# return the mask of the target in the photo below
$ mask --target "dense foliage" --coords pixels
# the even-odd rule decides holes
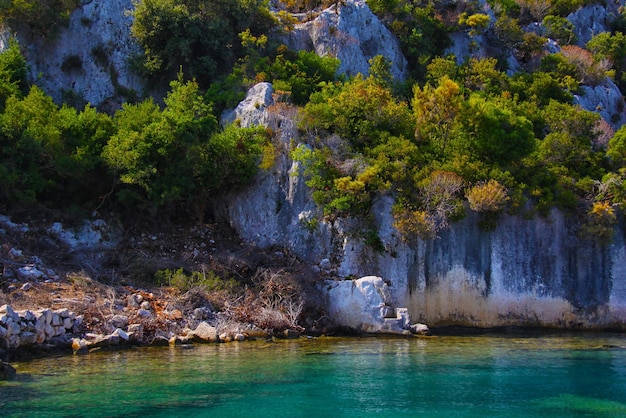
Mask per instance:
[[[134,18],[132,33],[142,47],[145,55],[140,59],[142,68],[146,74],[161,79],[170,79],[181,69],[188,78],[195,78],[204,88],[218,76],[226,73],[244,53],[238,34],[248,29],[255,36],[263,35],[273,27],[274,21],[269,12],[267,0],[143,0],[135,2]]]
[[[25,64],[16,42],[12,41],[9,49],[0,55],[0,89],[1,94],[0,133],[0,200],[4,205],[26,208],[36,204],[53,208],[95,209],[106,203],[111,208],[134,214],[171,214],[180,209],[201,220],[209,203],[219,195],[249,181],[256,171],[263,146],[269,143],[269,133],[261,128],[219,127],[211,106],[202,95],[195,81],[183,81],[182,75],[171,83],[171,90],[165,98],[163,109],[151,99],[135,104],[125,104],[112,118],[88,105],[80,111],[66,105],[59,106],[37,86],[26,89],[24,82]]]
[[[47,35],[51,34],[67,21],[71,12],[80,5],[80,0],[5,0],[0,2],[0,23],[5,21],[13,27],[25,27],[39,35]]]

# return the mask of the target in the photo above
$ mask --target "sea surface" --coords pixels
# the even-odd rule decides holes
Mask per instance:
[[[626,334],[545,334],[523,335],[493,334],[489,335],[398,338],[316,338],[168,347],[150,347],[39,359],[13,364],[19,373],[15,380],[0,383],[0,417],[15,417],[368,417],[626,417]]]

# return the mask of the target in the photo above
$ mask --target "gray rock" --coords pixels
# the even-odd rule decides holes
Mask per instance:
[[[137,312],[137,315],[144,318],[150,318],[153,316],[151,312],[147,310],[143,309],[139,309]]]
[[[238,120],[242,127],[247,127],[259,125],[267,125],[269,120],[269,116],[266,110],[273,102],[273,88],[270,83],[264,82],[255,85],[249,90],[245,99],[232,111],[224,115],[222,119],[224,123],[232,123]]]
[[[109,320],[109,322],[113,327],[118,328],[124,328],[128,325],[129,321],[129,320],[128,316],[119,314],[112,316]]]
[[[117,336],[122,340],[125,341],[129,341],[130,337],[128,333],[119,328],[117,328],[112,334],[112,335]]]
[[[35,344],[37,340],[37,334],[36,334],[32,332],[22,332],[19,337],[20,340],[19,345],[22,346],[27,346]]]
[[[215,342],[218,340],[217,329],[206,322],[202,321],[204,322],[200,322],[196,328],[191,334],[193,341],[198,342]]]
[[[36,280],[44,276],[45,274],[44,273],[33,266],[24,266],[26,267],[21,267],[17,269],[18,275],[22,280]]]

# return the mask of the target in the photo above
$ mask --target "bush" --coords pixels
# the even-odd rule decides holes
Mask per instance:
[[[187,271],[181,268],[176,270],[167,269],[158,271],[153,275],[157,285],[173,287],[183,292],[198,288],[206,292],[226,292],[231,293],[238,289],[239,285],[234,279],[222,279],[212,271]]]
[[[493,179],[488,180],[490,181],[477,183],[466,192],[466,197],[470,205],[471,210],[479,212],[498,212],[504,209],[505,206],[509,200],[509,197],[506,188],[497,181]]]

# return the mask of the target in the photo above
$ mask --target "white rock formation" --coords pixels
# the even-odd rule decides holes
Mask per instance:
[[[360,73],[366,76],[369,72],[369,60],[378,54],[387,58],[391,63],[391,72],[395,79],[403,80],[407,74],[407,61],[401,51],[398,40],[380,21],[371,11],[364,0],[347,0],[337,10],[334,5],[323,11],[314,20],[296,25],[294,30],[287,36],[286,43],[293,50],[313,50],[320,56],[334,56],[341,61],[339,72],[351,75]]]
[[[223,123],[232,123],[236,121],[240,122],[242,127],[248,127],[261,125],[268,126],[270,115],[265,110],[274,102],[272,96],[274,91],[271,83],[264,82],[254,85],[248,92],[246,97],[234,110],[222,117]]]
[[[410,334],[410,322],[407,308],[395,308],[393,298],[388,286],[381,277],[367,276],[357,280],[329,281],[325,282],[328,298],[328,315],[338,325],[350,328],[360,332],[369,333]]]

